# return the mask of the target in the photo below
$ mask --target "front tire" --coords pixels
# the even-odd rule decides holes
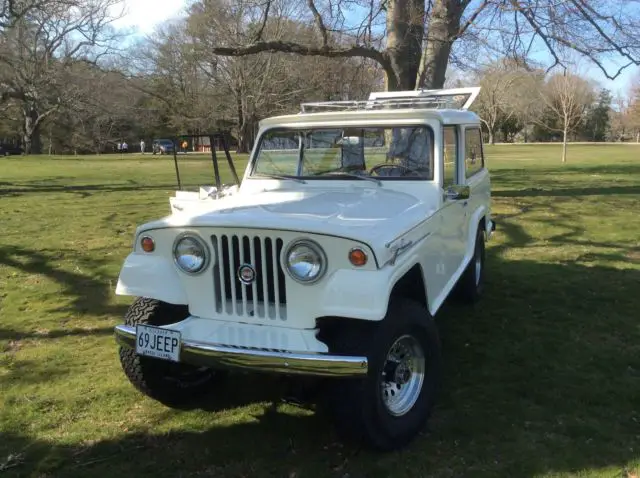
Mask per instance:
[[[126,376],[136,389],[153,399],[171,407],[180,407],[200,395],[207,392],[212,388],[221,372],[199,367],[193,365],[180,363],[138,355],[134,349],[120,346],[119,353],[121,365]],[[159,326],[171,324],[185,319],[188,315],[188,308],[183,305],[175,305],[153,299],[143,298],[137,298],[129,308],[125,316],[125,324],[134,327],[138,324]]]
[[[371,448],[383,451],[391,451],[408,445],[424,428],[433,407],[440,378],[441,359],[440,344],[437,329],[427,309],[419,303],[403,298],[391,298],[387,316],[378,324],[344,324],[344,328],[338,328],[330,348],[333,353],[360,354],[368,355],[369,369],[366,379],[336,379],[330,385],[327,404],[340,436],[350,440],[355,440]]]

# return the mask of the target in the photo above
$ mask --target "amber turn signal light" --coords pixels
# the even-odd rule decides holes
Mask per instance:
[[[367,262],[367,256],[363,249],[357,248],[352,248],[349,253],[349,259],[351,263],[355,266],[364,266]]]
[[[153,252],[155,248],[155,244],[153,239],[152,238],[148,236],[143,236],[140,243],[143,250],[143,251],[148,252]]]

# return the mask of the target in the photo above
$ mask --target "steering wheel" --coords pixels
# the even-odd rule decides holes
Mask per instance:
[[[416,170],[404,165],[398,164],[381,163],[372,167],[370,171],[370,175],[372,175],[379,170],[385,168],[400,168],[409,173],[420,176],[421,173],[417,170]],[[402,174],[403,177],[409,174]]]

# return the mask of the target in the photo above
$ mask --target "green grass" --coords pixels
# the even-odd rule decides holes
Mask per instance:
[[[560,165],[560,146],[497,146],[487,149],[498,229],[488,247],[487,294],[477,308],[465,308],[447,304],[438,316],[446,364],[442,392],[430,425],[423,435],[403,452],[379,455],[337,443],[331,426],[309,411],[278,403],[278,391],[267,378],[244,375],[191,410],[171,410],[143,397],[126,381],[118,362],[111,328],[120,321],[130,299],[113,295],[119,269],[129,251],[135,225],[168,214],[168,199],[176,186],[172,160],[163,157],[0,158],[0,468],[2,476],[164,476],[385,477],[394,476],[465,477],[631,477],[640,474],[640,148],[628,145],[570,146],[568,164]],[[210,177],[211,165],[204,159],[189,159],[190,182]]]

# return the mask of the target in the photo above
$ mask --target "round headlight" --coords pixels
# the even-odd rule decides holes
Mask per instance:
[[[200,239],[194,236],[187,235],[182,237],[176,241],[174,248],[174,258],[176,263],[184,272],[192,274],[200,272],[206,267],[208,260],[208,255],[206,246]]]
[[[305,283],[310,283],[320,279],[326,268],[326,261],[324,253],[320,246],[310,241],[299,241],[290,246],[287,251],[285,260],[287,269],[292,278],[297,281]]]

